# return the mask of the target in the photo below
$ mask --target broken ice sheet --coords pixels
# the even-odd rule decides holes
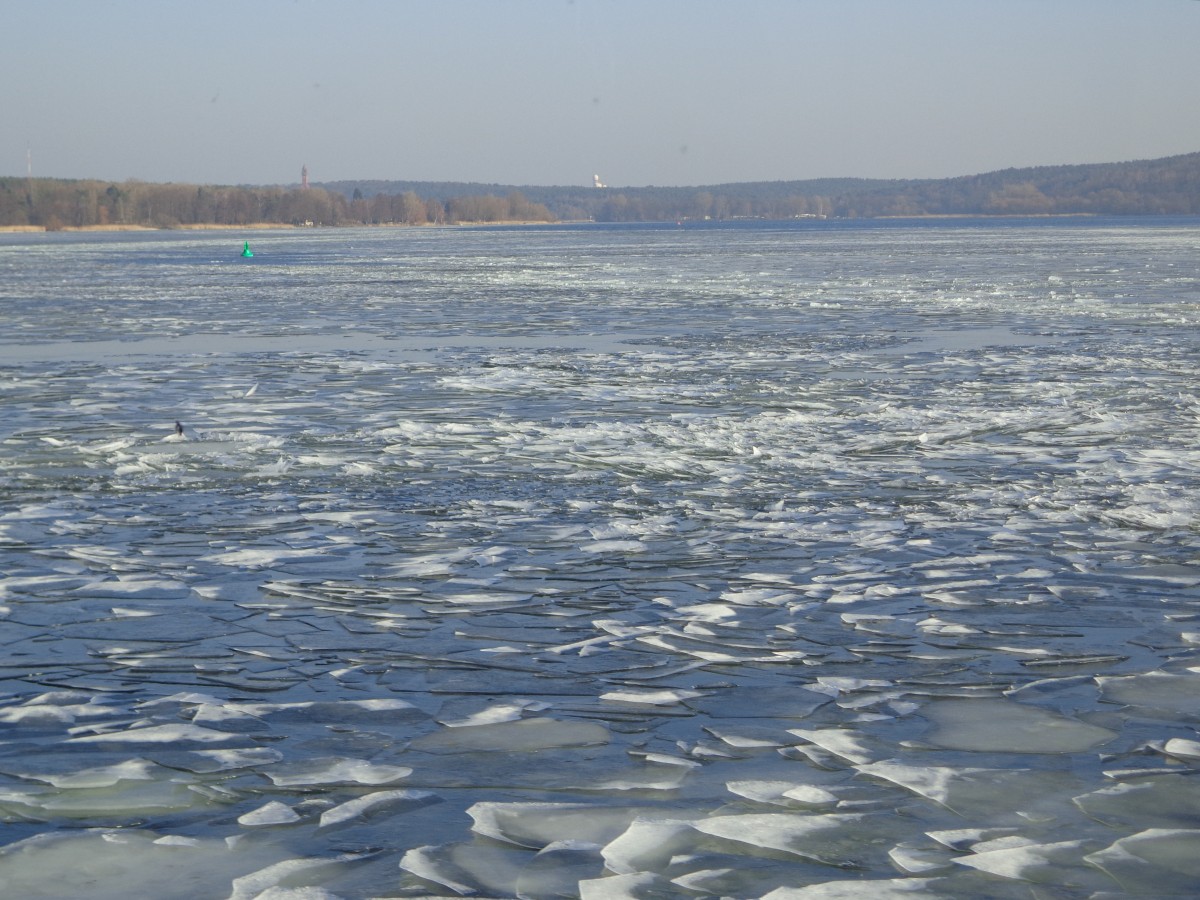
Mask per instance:
[[[487,725],[521,720],[526,710],[542,711],[548,708],[547,704],[538,701],[526,700],[516,700],[499,704],[491,703],[480,709],[478,701],[471,698],[464,702],[443,704],[439,722],[448,727]],[[461,718],[447,718],[452,715],[461,715]]]
[[[1179,738],[1170,738],[1162,746],[1162,752],[1168,756],[1187,761],[1200,760],[1200,741],[1191,739]]]
[[[598,845],[578,840],[559,840],[545,846],[522,869],[515,886],[515,894],[519,897],[570,897],[578,894],[580,882],[601,876],[604,871],[604,863]]]
[[[1137,708],[1145,714],[1164,713],[1177,715],[1200,716],[1200,692],[1197,688],[1200,679],[1193,675],[1171,674],[1160,669],[1142,674],[1127,676],[1097,677],[1102,696],[1105,701]]]
[[[365,760],[345,758],[324,758],[285,763],[268,767],[262,771],[278,787],[310,787],[340,785],[357,785],[374,786],[392,783],[408,777],[413,771],[410,767],[379,764]]]
[[[633,900],[639,898],[669,897],[673,895],[674,889],[670,881],[654,873],[648,872],[611,875],[579,882],[578,889],[581,900]]]
[[[9,724],[38,727],[52,727],[57,724],[70,724],[80,720],[100,719],[114,715],[116,701],[113,697],[81,691],[61,690],[13,701],[0,707],[0,725]],[[36,660],[27,650],[18,654],[14,652],[7,665],[28,666]],[[56,650],[63,642],[57,642],[53,643]]]
[[[1185,680],[1192,620],[1159,621],[1195,601],[1194,543],[1185,529],[1197,469],[1194,312],[1163,273],[1195,256],[1187,228],[1056,224],[1053,228],[906,228],[872,229],[867,242],[836,228],[677,234],[669,258],[638,236],[564,231],[530,257],[527,235],[385,233],[323,234],[271,236],[287,276],[275,286],[224,270],[216,243],[183,234],[99,242],[77,235],[11,258],[12,302],[5,369],[0,467],[12,509],[0,514],[0,601],[7,610],[0,756],[25,803],[71,802],[165,782],[215,804],[153,817],[188,827],[150,842],[181,861],[229,838],[228,854],[206,861],[197,895],[228,896],[234,876],[245,895],[452,893],[396,869],[400,853],[424,844],[466,848],[458,883],[483,895],[579,894],[761,896],[776,884],[797,895],[1016,896],[1031,886],[966,866],[897,884],[895,866],[920,874],[1011,821],[1024,845],[1086,836],[1097,850],[1149,827],[1187,828],[1187,793],[1193,691],[1095,692],[1010,691],[1038,675],[1029,661],[1124,678],[1166,667]],[[588,846],[511,847],[515,880],[468,872],[478,851],[465,810],[476,803],[552,798],[590,810],[625,809],[676,822],[739,811],[799,814],[869,812],[896,825],[864,869],[837,869],[687,828],[679,851],[655,856],[653,843],[616,845],[655,870],[599,877]],[[999,696],[1122,734],[1113,742],[1011,758],[984,750],[924,747],[916,740],[932,697]],[[407,743],[450,728],[511,724],[536,716],[605,729],[605,743],[575,745],[482,732],[434,754]],[[387,880],[341,892],[348,879],[324,866],[271,866],[357,840],[396,848]],[[409,779],[376,785],[312,776],[276,786],[268,772],[299,772],[312,758],[414,766]],[[429,809],[383,802],[321,830],[320,814],[417,781],[446,795]],[[185,723],[233,735],[217,743],[63,741]],[[157,455],[173,409],[229,447]],[[293,299],[308,286],[362,330],[336,335]],[[969,807],[980,837],[950,848],[927,843],[957,822],[936,798]],[[104,703],[40,701],[23,709],[35,683],[109,691]],[[103,898],[110,870],[124,895],[142,887],[100,854],[81,854]],[[292,825],[251,827],[236,820],[271,799],[301,815]],[[787,731],[846,734],[867,761],[855,763]],[[600,702],[604,692],[704,692],[663,704]],[[1154,792],[1101,796],[1106,770],[1127,785],[1162,779]],[[1019,813],[989,798],[984,767],[1023,802]],[[1143,753],[1149,766],[1118,774],[1099,752]],[[43,812],[14,835],[90,823]],[[547,838],[516,814],[496,830],[527,841]],[[200,312],[232,331],[212,341],[192,332]],[[586,542],[630,542],[637,554],[584,552]],[[936,244],[937,272],[900,271]],[[213,692],[212,699],[152,703],[169,690]],[[348,700],[409,700],[417,710],[348,705]],[[188,335],[145,356],[150,332]],[[792,880],[741,877],[760,862]],[[1035,257],[1066,271],[1050,290]],[[245,859],[285,836],[287,852]],[[403,287],[405,329],[396,329],[396,286]],[[963,351],[961,326],[990,349]],[[796,742],[821,766],[773,747]],[[85,331],[123,338],[103,352]],[[1036,348],[1013,345],[1016,333],[1039,335]],[[636,330],[648,343],[613,348]],[[908,334],[924,344],[890,352]],[[1096,245],[1112,266],[1096,273]]]
[[[897,845],[890,850],[888,854],[890,862],[900,871],[912,875],[944,871],[952,867],[956,854],[943,848],[924,846],[905,842]]]
[[[428,845],[414,847],[406,851],[399,863],[400,868],[421,881],[443,886],[460,895],[515,896],[515,886],[530,858],[530,851],[503,846],[466,842],[459,844],[434,846]]]
[[[606,744],[611,740],[608,730],[597,723],[569,721],[540,717],[515,721],[447,728],[414,739],[411,745],[413,749],[436,753],[491,750],[515,752],[531,752],[545,749],[576,747]]]
[[[485,836],[523,847],[541,849],[558,840],[569,840],[598,845],[606,844],[626,829],[632,821],[645,811],[639,807],[598,805],[577,803],[497,802],[478,802],[466,810],[473,821],[472,830]]]
[[[1110,846],[1087,855],[1085,860],[1112,876],[1124,890],[1138,896],[1193,896],[1200,881],[1200,830],[1177,828],[1151,828],[1119,839]]]
[[[229,900],[252,900],[270,897],[273,892],[278,896],[279,890],[286,885],[284,897],[298,889],[304,897],[305,883],[318,885],[329,877],[332,871],[359,858],[356,854],[343,854],[337,857],[289,858],[268,865],[258,870],[233,879]],[[316,886],[316,896],[323,899],[324,891]]]
[[[1200,805],[1200,785],[1192,775],[1166,772],[1108,786],[1073,798],[1073,802],[1086,814],[1111,827],[1128,828],[1144,825],[1162,828],[1181,828],[1194,824]]]
[[[8,897],[60,899],[64,897],[87,897],[93,900],[126,900],[130,897],[178,898],[204,896],[229,896],[232,878],[278,861],[281,849],[267,845],[249,846],[234,851],[220,838],[193,839],[186,842],[161,842],[163,836],[155,832],[132,828],[119,830],[97,829],[45,833],[0,847],[0,880]]]
[[[69,738],[69,743],[122,744],[203,744],[227,742],[237,739],[239,735],[188,724],[174,724],[170,725],[145,725],[118,731],[108,731]]]
[[[733,686],[710,692],[707,696],[690,699],[687,705],[692,709],[715,720],[766,718],[770,719],[804,719],[830,701],[830,697],[812,688],[798,685],[774,686],[768,683],[745,686]]]
[[[0,808],[12,815],[31,820],[54,818],[88,821],[105,824],[117,824],[137,822],[151,816],[202,810],[217,806],[220,802],[206,793],[193,789],[191,784],[174,781],[122,781],[107,787],[62,790],[9,788],[0,790]]]
[[[601,851],[607,868],[611,871],[623,875],[665,870],[670,860],[680,853],[694,852],[699,838],[692,822],[685,819],[646,816],[636,818],[628,824],[624,831],[605,844]]]
[[[270,765],[284,759],[281,751],[268,747],[218,749],[187,751],[162,751],[149,754],[153,761],[165,767],[201,774],[205,774]]]
[[[756,802],[782,806],[807,807],[830,807],[836,804],[838,800],[837,795],[819,786],[782,781],[750,781],[729,781],[726,786],[730,792]]]
[[[312,722],[345,725],[367,725],[379,727],[384,725],[424,721],[428,718],[427,714],[410,702],[399,698],[356,699],[333,701],[311,701],[276,703],[222,703],[220,707],[228,713],[236,713],[268,720],[273,723]]]
[[[797,887],[782,887],[765,894],[762,900],[860,900],[864,897],[869,897],[873,900],[908,900],[912,897],[942,897],[951,898],[957,896],[952,887],[947,887],[944,893],[938,889],[939,879],[907,878],[891,879],[849,879]]]
[[[957,857],[954,861],[957,865],[971,868],[1004,878],[1049,885],[1072,885],[1078,890],[1102,891],[1113,887],[1109,880],[1082,863],[1082,858],[1095,844],[1085,840],[1066,840],[1047,843],[1027,842]]]
[[[763,897],[787,885],[806,884],[828,876],[828,869],[817,864],[798,860],[784,860],[781,854],[765,854],[761,856],[736,855],[718,852],[681,854],[673,860],[667,871],[672,885],[687,892],[687,896],[722,897]]]
[[[260,827],[294,823],[300,820],[301,816],[291,807],[279,801],[271,801],[256,809],[239,816],[237,820],[239,824],[249,827]]]
[[[148,760],[139,758],[128,759],[106,766],[97,766],[67,771],[68,767],[78,766],[81,761],[73,757],[44,756],[21,761],[18,767],[9,768],[2,762],[3,770],[19,778],[46,783],[60,789],[86,789],[111,787],[123,781],[149,781],[168,773]]]
[[[896,833],[895,825],[882,817],[859,814],[831,813],[754,813],[733,815],[713,816],[696,820],[690,823],[694,829],[704,834],[739,844],[791,854],[800,859],[837,867],[867,867],[878,864],[888,836]]]
[[[731,727],[723,728],[704,726],[704,730],[728,746],[739,750],[770,749],[781,747],[790,742],[786,739],[786,733],[781,730],[768,728],[760,725],[744,725],[736,721]]]
[[[921,737],[924,743],[943,749],[1004,753],[1076,753],[1102,745],[1116,736],[1113,731],[1030,705],[991,699],[941,700],[930,703],[919,713],[934,722],[933,730]]]
[[[654,706],[671,705],[684,701],[704,696],[704,692],[684,689],[661,689],[659,690],[618,690],[606,692],[600,695],[600,700],[613,703],[642,704]]]
[[[788,729],[790,733],[834,755],[851,763],[860,764],[870,762],[878,756],[878,751],[869,744],[866,737],[850,729],[834,728],[822,728],[820,729]]]
[[[967,817],[987,815],[998,821],[1005,817],[1001,811],[1017,812],[1038,806],[1049,799],[1061,797],[1078,784],[1070,775],[1055,771],[1042,771],[941,766],[918,766],[891,760],[857,766],[858,771],[864,775],[888,782],[934,801]]]
[[[370,815],[377,815],[382,809],[394,812],[400,807],[411,807],[434,801],[438,795],[427,791],[398,790],[372,792],[337,805],[322,812],[319,823],[320,827],[325,828],[344,823]]]

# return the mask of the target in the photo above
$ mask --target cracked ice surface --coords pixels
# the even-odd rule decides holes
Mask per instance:
[[[1193,225],[1168,222],[840,224],[669,229],[595,228],[303,232],[262,235],[253,261],[234,260],[235,235],[0,236],[0,642],[0,886],[20,897],[363,897],[457,895],[541,897],[1194,896],[1200,884],[1200,659],[1200,404],[1196,392],[1199,294]]]

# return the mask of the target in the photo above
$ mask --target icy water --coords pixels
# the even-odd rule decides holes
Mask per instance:
[[[239,260],[242,233],[0,237],[0,896],[28,898],[711,897],[1162,897],[1200,894],[1200,222],[1160,220],[751,225],[729,227],[347,230],[252,234],[253,260]]]

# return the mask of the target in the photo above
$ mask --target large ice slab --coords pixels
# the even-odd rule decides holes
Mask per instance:
[[[943,700],[930,704],[922,710],[922,714],[933,721],[935,728],[921,739],[930,744],[947,749],[1005,753],[1072,753],[1087,750],[1105,744],[1116,736],[1111,730],[1030,705],[998,700]]]

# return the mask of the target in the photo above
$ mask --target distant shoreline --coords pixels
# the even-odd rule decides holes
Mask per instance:
[[[65,226],[51,229],[33,225],[0,225],[0,234],[55,233],[177,232],[182,231],[220,231],[225,232],[278,230],[299,231],[358,228],[388,229],[469,228],[483,228],[513,226],[542,226],[592,224],[615,224],[591,219],[548,221],[538,220],[461,221],[437,223],[431,222],[413,224],[392,222],[378,223],[349,223],[329,225],[300,225],[278,222],[261,222],[233,225],[214,223],[199,223],[158,226],[127,224],[79,226]],[[703,219],[684,217],[678,223],[753,220],[781,222],[795,219],[877,221],[914,220],[953,220],[970,219],[999,221],[1013,219],[1090,219],[1105,215],[1093,212],[1064,212],[1060,213],[921,213],[859,217],[793,217],[777,219],[754,216],[723,219]],[[641,224],[664,224],[659,219],[639,220]],[[625,222],[620,224],[638,224],[638,222]],[[1141,218],[1136,215],[1122,218]]]
[[[938,179],[898,179],[829,178],[684,187],[509,186],[494,184],[366,180],[295,186],[229,186],[0,176],[0,226],[2,231],[83,231],[247,229],[362,226],[524,225],[536,222],[634,223],[754,219],[778,222],[795,218],[862,219],[1052,216],[1200,216],[1200,151],[1153,160],[1007,169],[982,174]]]
[[[298,227],[287,223],[253,223],[244,225],[188,224],[166,227],[131,224],[75,226],[65,226],[48,230],[45,226],[23,225],[0,225],[0,233],[44,233],[52,231],[57,232],[123,232],[156,231],[215,230],[239,230],[292,229]]]
[[[26,225],[0,225],[0,233],[84,233],[139,232],[206,231],[272,230],[311,230],[329,228],[419,228],[442,227],[446,228],[562,224],[535,220],[512,220],[508,221],[462,221],[451,223],[426,223],[413,225],[400,223],[388,223],[368,224],[357,223],[327,226],[302,226],[289,223],[276,223],[264,222],[233,225],[208,223],[184,224],[162,227],[132,224],[112,225],[66,226],[50,229],[44,226]]]

